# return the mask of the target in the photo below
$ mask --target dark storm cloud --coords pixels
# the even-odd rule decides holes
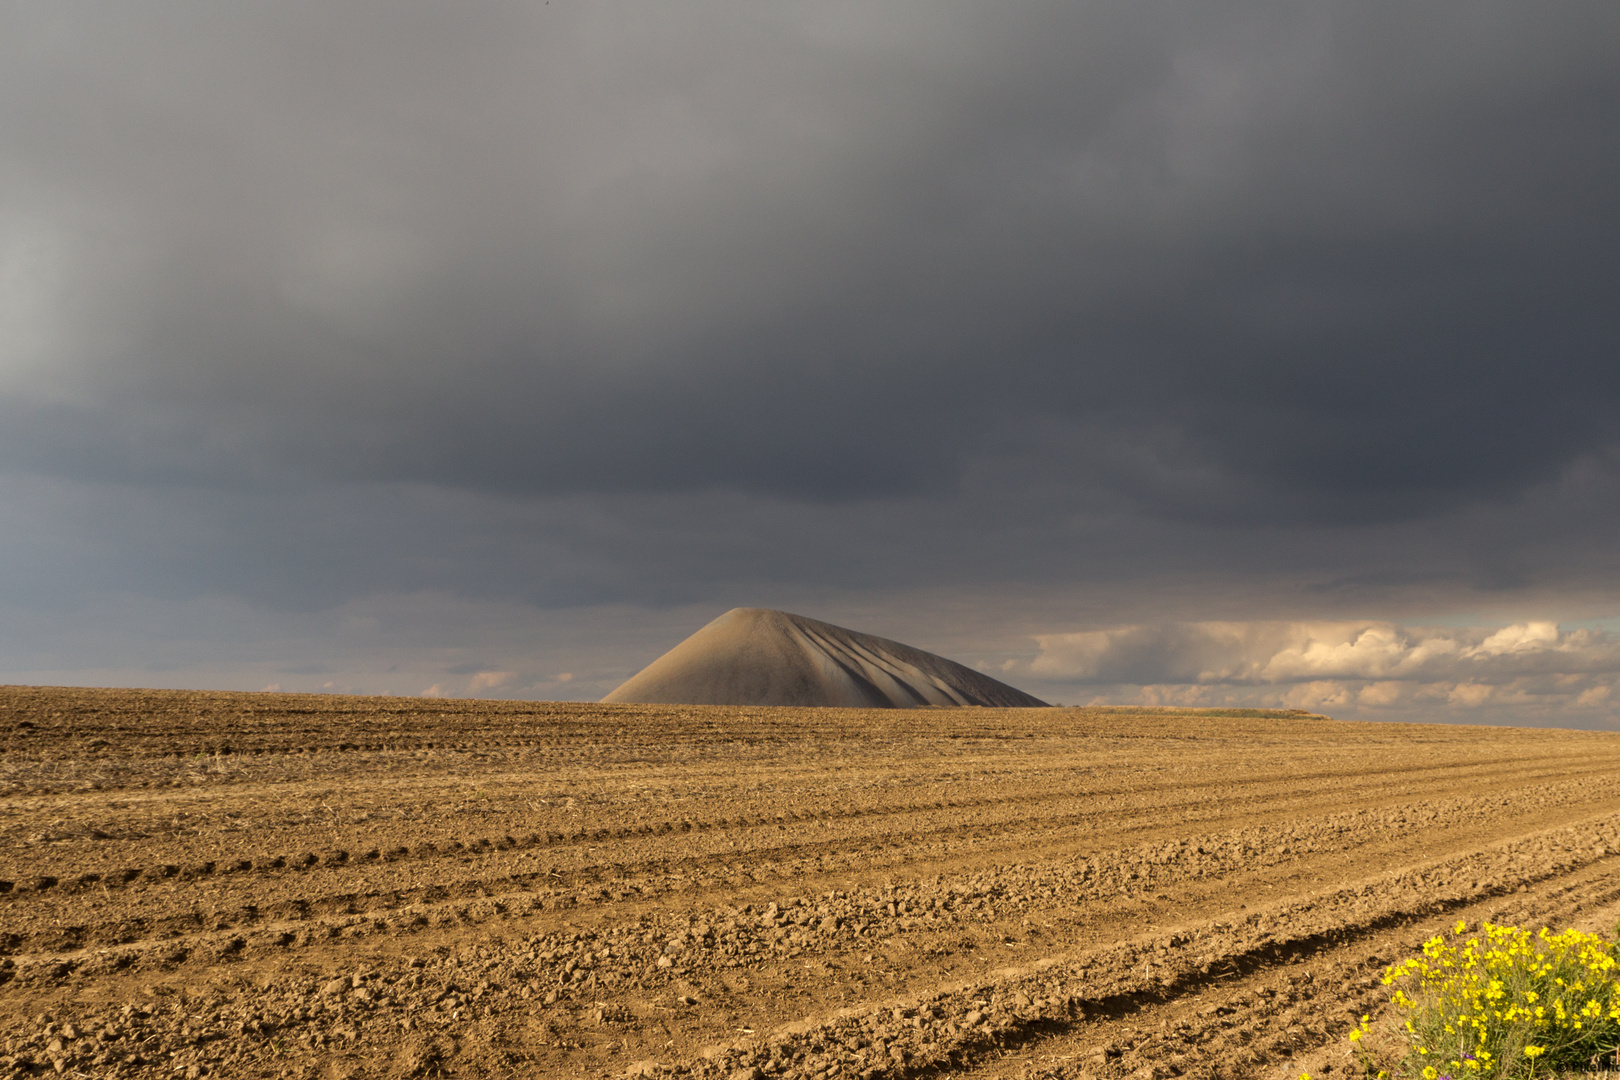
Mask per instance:
[[[556,4],[472,9],[279,5],[246,15],[183,5],[15,8],[5,40],[2,199],[15,330],[0,446],[13,466],[97,480],[244,483],[280,477],[423,482],[527,494],[724,487],[816,500],[951,492],[977,460],[1014,453],[1088,497],[1095,486],[1122,492],[1150,514],[1352,521],[1419,515],[1458,499],[1512,496],[1617,439],[1616,289],[1620,17],[1610,5],[1568,5],[1554,17],[1506,5],[1031,5],[978,14],[964,7],[579,11]]]
[[[1620,10],[1611,5],[1398,4],[775,5],[371,4],[13,4],[0,19],[0,640],[0,670],[47,682],[92,666],[103,682],[174,670],[177,684],[595,696],[729,605],[783,606],[1010,672],[1053,697],[1135,678],[1151,702],[1260,687],[1198,681],[1215,622],[1261,638],[1282,626],[1375,625],[1428,642],[1425,616],[1484,609],[1455,640],[1480,648],[1501,627],[1612,617],[1620,601],[1620,326],[1611,316],[1620,247]],[[1310,707],[1352,698],[1370,708],[1611,708],[1620,688],[1607,637],[1596,667],[1530,672],[1470,658],[1398,679],[1366,667],[1264,681],[1277,702]]]

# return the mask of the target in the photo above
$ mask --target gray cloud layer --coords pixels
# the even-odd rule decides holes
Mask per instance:
[[[306,609],[416,592],[537,605],[825,603],[905,623],[904,606],[957,589],[960,610],[1005,603],[1025,615],[962,642],[989,654],[1037,633],[1147,619],[1318,618],[1496,606],[1552,619],[1613,615],[1620,400],[1613,296],[1620,293],[1619,14],[1612,4],[1202,4],[578,7],[278,4],[247,11],[192,4],[16,5],[0,18],[0,465],[2,596],[42,612],[111,595],[235,596],[262,607]],[[1085,596],[1136,582],[1095,611]]]
[[[1598,628],[1563,629],[1550,621],[1530,621],[1497,628],[1413,628],[1382,622],[1222,622],[1119,627],[1106,630],[1038,636],[1039,654],[1026,664],[1008,660],[1005,671],[1068,683],[1074,690],[1088,686],[1131,687],[1138,698],[1231,701],[1233,687],[1262,687],[1272,703],[1361,710],[1420,709],[1436,703],[1460,710],[1515,710],[1518,718],[1569,709],[1609,712],[1620,677],[1620,639]]]
[[[1358,680],[1461,680],[1499,683],[1530,674],[1570,675],[1620,671],[1620,643],[1605,633],[1585,628],[1562,633],[1556,623],[1536,621],[1494,629],[1407,628],[1385,623],[1209,623],[1123,628],[1037,637],[1041,653],[1030,666],[1034,673],[1101,683],[1292,683],[1319,679]]]

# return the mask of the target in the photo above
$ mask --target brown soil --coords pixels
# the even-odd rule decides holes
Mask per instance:
[[[627,1076],[766,1077],[1292,1077],[1348,1074],[1341,1037],[1352,1015],[1381,1010],[1380,968],[1458,917],[1611,929],[1620,910],[1620,735],[1589,732],[1339,723],[1306,715],[1038,709],[811,710],[0,688],[0,1073],[159,1077]]]

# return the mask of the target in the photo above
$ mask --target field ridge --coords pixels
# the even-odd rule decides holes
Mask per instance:
[[[776,710],[0,687],[0,934],[0,1064],[21,1075],[318,1077],[675,1075],[743,1080],[957,1076],[1085,1079],[1290,1076],[1342,1060],[1345,1017],[1381,1008],[1380,967],[1455,917],[1554,921],[1611,930],[1620,908],[1620,738],[1611,733],[1336,722],[1310,713],[1107,709]]]

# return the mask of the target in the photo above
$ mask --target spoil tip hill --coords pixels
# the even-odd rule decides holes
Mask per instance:
[[[736,608],[714,620],[603,698],[604,702],[749,706],[833,706],[875,708],[911,708],[927,706],[1045,707],[1048,703],[957,663],[911,646],[798,615],[767,609]]]

